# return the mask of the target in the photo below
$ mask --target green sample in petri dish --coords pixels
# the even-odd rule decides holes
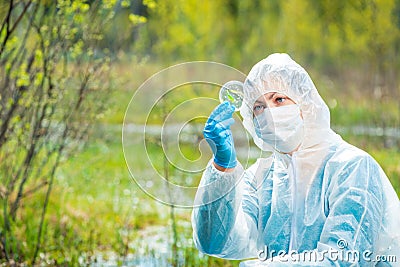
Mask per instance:
[[[235,106],[235,111],[238,111],[242,105],[244,93],[243,92],[243,83],[239,81],[231,80],[233,81],[229,81],[222,86],[219,92],[219,99],[221,103],[228,101]]]

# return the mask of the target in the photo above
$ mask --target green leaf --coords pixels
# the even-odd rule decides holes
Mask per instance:
[[[135,25],[142,24],[147,22],[147,18],[145,17],[134,14],[129,14],[129,20]]]
[[[128,0],[124,0],[122,1],[121,2],[121,7],[125,8],[130,7],[130,1]]]

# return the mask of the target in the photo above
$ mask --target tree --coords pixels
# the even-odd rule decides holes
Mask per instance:
[[[27,262],[33,265],[41,248],[46,212],[55,176],[55,172],[61,161],[85,141],[89,131],[90,123],[104,110],[105,100],[110,83],[108,77],[110,60],[105,51],[98,50],[96,44],[102,37],[103,26],[113,15],[112,11],[117,2],[112,0],[94,1],[90,4],[82,0],[59,0],[55,1],[39,0],[11,0],[0,3],[4,11],[0,20],[0,108],[0,197],[1,201],[0,248],[0,258],[13,262]],[[27,197],[38,199],[41,207],[34,207],[37,213],[32,217],[28,217],[25,207],[30,205]],[[30,237],[25,230],[29,227],[36,229]]]

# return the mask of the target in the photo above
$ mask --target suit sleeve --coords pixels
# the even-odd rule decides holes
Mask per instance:
[[[193,239],[197,248],[204,253],[218,257],[230,259],[237,259],[256,258],[257,250],[256,244],[257,238],[258,203],[253,175],[249,171],[244,171],[240,163],[233,172],[221,172],[215,169],[216,168],[211,163],[204,172],[195,199],[195,203],[192,215]]]

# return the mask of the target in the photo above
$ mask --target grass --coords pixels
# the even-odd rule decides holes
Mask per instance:
[[[400,152],[396,148],[381,150],[374,148],[372,148],[369,152],[380,164],[383,169],[388,177],[397,193],[398,196],[400,196],[400,164],[399,166],[400,158]]]
[[[154,226],[161,226],[170,236],[171,219],[169,215],[169,207],[158,202],[144,193],[132,179],[128,171],[122,151],[121,134],[121,126],[126,108],[134,92],[147,77],[159,70],[155,64],[130,68],[118,65],[116,71],[119,75],[110,103],[110,107],[100,122],[102,126],[94,126],[93,134],[86,146],[62,164],[57,173],[53,193],[50,199],[42,252],[40,256],[42,262],[52,265],[57,264],[76,265],[95,260],[97,253],[102,252],[105,258],[110,250],[118,254],[120,266],[124,256],[142,251],[149,253],[157,253],[146,246],[152,242],[153,237],[149,236],[143,240],[142,231]],[[351,126],[357,124],[376,125],[376,121],[383,120],[385,125],[398,126],[399,119],[395,103],[386,103],[387,111],[383,114],[377,112],[384,107],[377,106],[371,109],[367,100],[356,104],[342,97],[333,101],[331,97],[326,101],[331,104],[332,121],[339,126]],[[368,152],[379,162],[400,196],[400,152],[397,145],[399,141],[388,143],[380,138],[352,135],[351,132],[343,135],[344,139]],[[191,240],[190,209],[175,209],[179,240],[179,252],[186,266],[238,266],[238,261],[226,261],[202,255],[195,248]],[[20,235],[27,235],[29,240],[35,240],[35,217],[41,205],[42,195],[38,194],[24,203],[26,222]],[[146,174],[146,156],[137,149],[142,145],[141,140],[133,137],[128,140],[130,147],[130,157],[134,163],[131,167]],[[156,168],[160,173],[163,169],[163,157],[156,139],[147,147],[151,158],[156,164]],[[190,160],[197,159],[200,155],[195,147],[189,145],[181,147],[183,155]],[[187,118],[196,114],[202,107],[187,110]],[[201,175],[197,173],[189,185],[196,185]],[[181,93],[182,99],[198,94]],[[29,246],[33,244],[29,243],[21,246]],[[174,157],[180,158],[175,153]]]
[[[60,262],[66,261],[65,255],[75,255],[71,260],[78,259],[84,250],[88,255],[94,255],[98,251],[114,251],[122,255],[128,253],[136,253],[141,248],[137,247],[127,248],[128,244],[138,238],[140,231],[148,227],[157,225],[164,226],[170,225],[170,220],[167,215],[169,207],[159,203],[142,192],[129,176],[122,153],[119,133],[112,133],[108,132],[103,138],[99,137],[92,139],[83,151],[66,162],[59,171],[58,177],[49,212],[49,225],[54,238],[53,250],[49,251],[53,257],[58,257]],[[201,256],[190,241],[191,237],[190,220],[190,210],[178,208],[176,220],[185,226],[178,226],[178,231],[181,245],[180,250],[185,260],[185,266],[197,266],[206,264],[210,266],[237,266],[238,262],[219,260],[211,257]],[[398,166],[400,159],[400,152],[394,148],[390,149],[380,149],[371,145],[364,148],[379,162],[390,178],[398,193],[400,188],[400,170]],[[366,142],[363,138],[349,136],[344,138],[350,141],[358,140],[355,145],[361,145]],[[143,155],[137,155],[138,165],[142,165]],[[152,241],[150,236],[148,240],[143,240],[142,245]],[[77,248],[73,252],[67,251],[72,248]],[[60,242],[60,235],[64,237]]]
[[[46,240],[50,240],[45,247],[53,249],[46,249],[45,257],[57,259],[57,263],[76,263],[83,254],[88,259],[93,258],[97,252],[117,252],[122,259],[124,255],[135,253],[145,249],[147,243],[152,243],[153,237],[149,236],[138,245],[133,247],[129,246],[139,237],[141,232],[149,227],[160,226],[167,232],[171,222],[168,216],[169,207],[156,201],[144,193],[131,178],[126,166],[122,151],[120,132],[97,133],[80,153],[63,164],[58,173],[54,192],[51,198],[52,202],[48,214],[49,225]],[[178,231],[181,244],[179,250],[185,262],[185,266],[198,266],[210,263],[214,266],[237,266],[237,262],[230,263],[225,261],[200,255],[191,241],[190,215],[191,211],[187,209],[177,209],[176,214],[176,219],[178,223]],[[133,168],[143,166],[143,155],[136,155],[137,163]],[[108,253],[103,253],[104,258]]]

